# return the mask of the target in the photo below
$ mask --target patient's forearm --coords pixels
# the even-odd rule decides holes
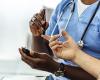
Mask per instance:
[[[65,70],[65,76],[72,80],[96,80],[96,78],[91,75],[87,72],[81,68],[79,67],[75,67],[66,65]]]
[[[49,49],[48,41],[47,41],[40,36],[33,36],[32,49],[33,50],[40,53],[47,53],[51,55],[52,55],[52,52],[50,48]]]

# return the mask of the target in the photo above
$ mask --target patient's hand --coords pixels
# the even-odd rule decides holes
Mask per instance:
[[[46,18],[45,15],[46,17],[45,13],[45,9],[44,9],[40,11],[40,13],[35,14],[30,21],[30,29],[33,35],[35,36],[39,36],[43,34],[47,28],[48,26],[48,22],[46,22]]]
[[[22,48],[20,48],[19,51],[21,55],[22,60],[30,66],[35,69],[37,69],[51,72],[53,73],[54,72],[58,69],[59,65],[59,63],[55,62],[50,55],[49,55],[45,53],[44,53],[30,52],[30,56],[27,56],[22,50]]]

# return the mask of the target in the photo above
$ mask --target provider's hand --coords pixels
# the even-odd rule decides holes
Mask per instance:
[[[66,59],[69,60],[73,60],[74,59],[76,54],[77,54],[80,49],[79,48],[72,38],[69,36],[67,32],[64,31],[63,30],[62,35],[65,39],[67,41],[63,42],[57,40],[59,37],[59,35],[58,35],[51,37],[49,45],[53,52],[60,58]]]
[[[22,50],[22,48],[20,48],[19,51],[21,55],[22,60],[30,66],[35,69],[37,69],[51,72],[55,72],[58,68],[59,64],[52,59],[50,55],[49,57],[49,55],[45,53],[41,53],[31,52],[30,55],[32,56],[27,56]]]
[[[44,8],[41,12],[40,10],[40,13],[35,14],[30,21],[29,25],[30,23],[30,29],[33,35],[35,36],[39,36],[44,33],[48,26],[48,22],[46,22],[46,20],[45,15],[46,17],[45,13],[45,9]]]

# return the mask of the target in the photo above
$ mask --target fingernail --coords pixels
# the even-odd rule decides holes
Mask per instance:
[[[44,37],[44,35],[41,35],[41,37]]]

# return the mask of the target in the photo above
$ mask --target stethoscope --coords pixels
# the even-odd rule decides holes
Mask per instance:
[[[63,10],[60,14],[56,24],[55,25],[53,30],[51,34],[51,37],[53,35],[57,27],[59,22],[63,15],[65,11],[65,8],[69,6],[70,8],[70,12],[71,12],[68,18],[68,20],[65,25],[64,29],[62,29],[62,30],[66,30],[66,28],[67,28],[73,14],[75,9],[75,4],[74,0],[71,0],[69,3],[64,6],[62,10]],[[77,45],[81,48],[83,48],[84,44],[83,40],[87,32],[92,21],[96,14],[97,10],[98,10],[100,5],[100,1],[99,1],[97,6],[92,16],[91,17],[91,18],[86,27],[86,28],[83,33],[80,40],[77,42]],[[60,32],[59,34],[62,36],[61,33],[61,31]]]
[[[83,48],[84,47],[84,43],[83,39],[84,39],[87,32],[90,26],[90,25],[94,18],[98,10],[100,5],[100,1],[99,1],[96,8],[89,21],[81,37],[80,41],[77,42],[79,43],[77,43],[80,48]]]
[[[70,12],[71,12],[68,18],[68,20],[65,25],[64,29],[61,30],[65,30],[68,26],[70,20],[74,12],[75,8],[75,4],[74,0],[72,0],[67,4],[65,4],[62,10],[62,11],[59,16],[57,21],[51,34],[51,37],[53,35],[58,25],[58,24],[60,21],[65,11],[65,8],[69,6],[70,8]],[[60,34],[61,34],[61,33],[60,32]]]

